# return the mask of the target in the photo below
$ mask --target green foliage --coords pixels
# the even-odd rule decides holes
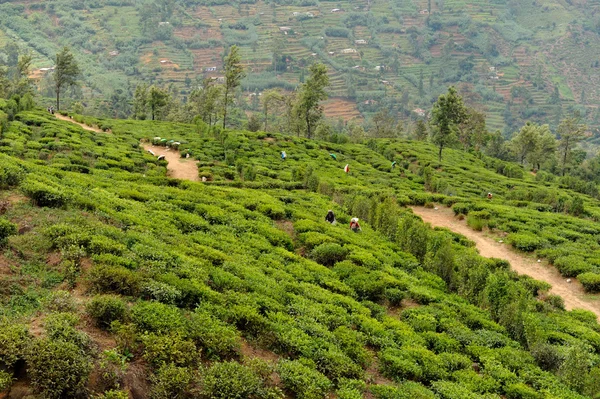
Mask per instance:
[[[92,291],[100,293],[110,293],[135,296],[140,290],[142,280],[139,274],[133,272],[123,267],[101,266],[95,266],[90,272],[88,277]]]
[[[86,310],[88,314],[95,322],[97,326],[107,330],[114,321],[122,321],[125,319],[127,312],[127,308],[124,302],[119,297],[110,295],[102,295],[100,296],[95,296],[86,306]]]
[[[185,398],[188,391],[188,386],[194,381],[194,377],[189,368],[179,367],[172,363],[166,363],[160,367],[156,373],[150,378],[153,385],[149,397],[152,399],[174,399]]]
[[[331,386],[331,382],[323,375],[299,361],[294,361],[287,360],[279,362],[277,369],[284,387],[292,392],[300,399],[321,399],[325,398]]]
[[[555,259],[553,263],[558,269],[563,276],[568,277],[575,277],[580,274],[588,272],[592,270],[592,266],[585,261],[582,257],[573,255],[569,256],[562,256]]]
[[[184,338],[179,333],[173,333],[166,335],[151,334],[142,335],[141,340],[144,346],[144,359],[157,368],[165,364],[171,363],[179,367],[189,367],[195,364],[199,358],[199,354],[193,342]]]
[[[34,204],[41,207],[61,208],[67,203],[69,196],[61,189],[52,187],[41,182],[31,181],[26,180],[21,186],[24,193],[31,198]]]
[[[257,399],[261,398],[272,399],[281,398],[282,396],[277,390],[266,386],[262,376],[251,367],[245,366],[235,362],[224,362],[220,363],[215,363],[204,372],[202,382],[202,389],[205,396],[211,399]]]
[[[19,360],[23,359],[27,347],[30,340],[30,337],[25,326],[17,324],[13,324],[3,320],[0,320],[0,364],[6,369],[11,370]]]
[[[349,251],[338,244],[334,243],[324,243],[314,248],[311,253],[311,256],[316,262],[326,266],[333,266],[335,263],[343,261],[346,257]]]
[[[508,242],[516,248],[522,251],[531,252],[537,249],[542,248],[545,244],[544,240],[538,236],[527,232],[521,233],[512,233],[507,236]]]
[[[28,374],[34,388],[47,398],[58,398],[66,396],[76,396],[84,390],[91,367],[91,361],[86,355],[82,353],[79,347],[73,343],[60,340],[55,340],[48,338],[33,340],[27,351],[26,358]]]
[[[588,292],[595,293],[600,292],[600,274],[592,272],[583,273],[578,275],[577,277],[580,282],[584,288]]]

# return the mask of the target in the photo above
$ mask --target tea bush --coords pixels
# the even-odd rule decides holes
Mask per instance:
[[[580,281],[584,288],[588,292],[595,293],[600,292],[600,274],[592,272],[586,272],[588,273],[583,273],[577,276],[578,280]]]
[[[127,312],[127,308],[124,302],[118,296],[105,295],[100,296],[95,296],[86,306],[86,310],[89,315],[95,322],[97,326],[104,329],[108,329],[114,321],[122,321],[125,319]]]
[[[28,348],[26,356],[27,370],[33,386],[46,398],[59,398],[67,396],[74,397],[82,393],[92,366],[90,358],[83,354],[78,346],[73,343],[60,340],[44,339],[35,339]]]
[[[320,373],[298,361],[281,361],[278,365],[277,369],[284,387],[295,394],[298,399],[324,399],[331,386],[331,382],[324,376]]]
[[[338,244],[334,243],[325,243],[320,245],[319,245],[312,250],[311,256],[316,262],[326,266],[332,266],[336,263],[344,260],[349,251]]]
[[[538,236],[530,233],[512,233],[507,236],[508,242],[516,248],[522,251],[531,252],[537,249],[542,248],[545,244],[544,240]]]

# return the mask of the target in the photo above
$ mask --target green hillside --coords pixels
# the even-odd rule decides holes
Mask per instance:
[[[139,82],[153,83],[170,88],[177,96],[184,98],[207,76],[222,76],[224,50],[234,44],[239,45],[248,74],[238,104],[247,111],[259,111],[261,106],[248,95],[274,87],[290,91],[303,79],[308,65],[318,59],[328,65],[331,84],[325,113],[333,120],[368,120],[380,109],[389,109],[396,118],[409,123],[419,117],[413,110],[419,108],[428,111],[434,100],[451,84],[458,85],[467,102],[486,113],[489,128],[512,133],[528,119],[557,125],[562,116],[580,111],[594,132],[599,124],[600,93],[597,88],[598,48],[598,1],[562,1],[447,0],[339,1],[292,0],[231,2],[224,0],[152,0],[100,2],[95,0],[16,1],[0,3],[0,47],[13,42],[24,52],[31,51],[34,61],[33,76],[37,79],[41,94],[52,98],[53,92],[47,73],[38,69],[52,67],[54,54],[65,44],[73,48],[84,72],[84,85],[70,96],[84,103],[88,114],[126,116],[131,110],[126,104]],[[0,62],[9,60],[12,49],[0,53]]]
[[[598,201],[561,186],[565,182],[524,173],[520,166],[448,148],[441,163],[437,163],[437,149],[430,144],[410,141],[372,140],[362,144],[338,144],[240,130],[207,135],[205,126],[146,121],[75,119],[98,124],[111,132],[94,133],[40,111],[22,111],[3,125],[0,160],[2,254],[0,260],[0,392],[33,397],[174,398],[461,398],[595,398],[600,390],[600,330],[595,313],[581,310],[565,311],[562,298],[547,294],[548,284],[511,272],[507,262],[479,257],[470,241],[447,230],[427,228],[405,205],[444,204],[467,216],[472,226],[511,233],[507,239],[517,248],[547,257],[566,275],[580,277],[590,292],[598,291]],[[166,164],[142,149],[139,142],[159,137],[180,142],[182,154],[192,154],[206,183],[165,178]],[[347,227],[351,217],[359,217],[363,230],[355,234]],[[336,213],[336,225],[323,221],[328,208]],[[484,198],[490,189],[495,194],[492,203]]]

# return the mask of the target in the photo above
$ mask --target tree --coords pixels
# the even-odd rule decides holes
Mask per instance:
[[[560,140],[558,146],[560,153],[560,161],[563,177],[565,174],[567,169],[567,165],[571,157],[573,148],[574,146],[585,138],[585,131],[587,130],[587,126],[579,123],[579,119],[576,115],[575,117],[564,119],[558,127],[557,132]]]
[[[268,112],[270,105],[274,102],[279,102],[279,103],[283,102],[283,98],[281,94],[275,89],[271,89],[264,92],[261,98],[263,106],[264,114],[264,131],[268,131],[268,119],[269,117]]]
[[[53,77],[54,77],[56,96],[56,109],[60,110],[60,93],[62,88],[77,85],[77,79],[81,72],[79,67],[73,55],[70,51],[68,47],[64,47],[60,52],[56,54],[56,63]]]
[[[167,105],[170,97],[167,91],[164,90],[153,85],[149,89],[148,101],[148,105],[150,109],[151,115],[151,119],[154,120],[162,108]]]
[[[245,73],[241,64],[241,57],[239,54],[239,49],[236,45],[230,46],[229,55],[225,58],[225,85],[223,109],[223,128],[226,128],[227,108],[229,104],[229,97],[241,83],[241,80],[245,77]]]
[[[222,97],[222,86],[214,84],[214,80],[209,77],[204,79],[201,88],[193,91],[190,95],[190,102],[193,113],[201,118],[204,122],[208,124],[209,129],[216,123],[218,116],[220,98]]]
[[[527,122],[518,133],[514,135],[511,141],[511,147],[516,154],[521,164],[524,164],[529,154],[534,152],[538,144],[538,140],[539,136],[538,127],[535,123]]]
[[[260,129],[261,125],[260,121],[256,114],[252,114],[249,119],[247,125],[247,129],[252,132],[256,132]]]
[[[389,138],[394,137],[394,118],[390,114],[388,108],[384,108],[376,113],[372,119],[373,127],[372,136],[378,138]]]
[[[488,134],[486,127],[485,114],[481,113],[474,109],[471,108],[467,110],[467,118],[464,123],[459,126],[459,134],[458,138],[462,145],[465,151],[474,146],[476,151],[480,151],[480,150],[487,140]]]
[[[148,98],[148,90],[147,85],[143,84],[137,86],[134,94],[133,103],[133,118],[140,120],[145,120],[147,116]]]
[[[440,162],[442,159],[442,154],[443,148],[453,143],[456,139],[456,133],[460,124],[465,122],[468,117],[467,110],[460,95],[456,91],[455,87],[451,86],[446,95],[440,95],[433,107],[431,123],[432,129],[432,142],[439,147],[439,152],[438,157]]]
[[[419,119],[416,123],[415,132],[414,134],[417,141],[424,141],[426,140],[428,135],[426,123],[423,120]]]
[[[534,151],[530,154],[529,161],[537,170],[541,170],[541,164],[554,156],[556,149],[556,138],[550,130],[549,125],[538,126],[536,144]]]
[[[295,109],[297,114],[305,125],[308,139],[312,138],[313,129],[318,123],[322,117],[323,110],[320,102],[327,99],[327,94],[324,89],[329,85],[329,78],[327,74],[327,69],[325,64],[317,63],[310,66],[309,70],[310,75],[304,84],[300,88],[298,98]]]

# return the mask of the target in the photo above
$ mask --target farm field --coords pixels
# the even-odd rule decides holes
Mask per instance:
[[[238,103],[249,114],[260,111],[259,105],[241,101],[246,94],[274,88],[292,92],[302,80],[311,62],[320,61],[328,66],[331,84],[328,89],[333,104],[326,113],[332,122],[360,120],[368,125],[376,112],[385,109],[408,126],[419,118],[412,110],[419,108],[428,110],[437,97],[450,85],[457,85],[469,104],[486,112],[488,128],[492,131],[500,130],[508,137],[527,121],[549,122],[554,129],[561,116],[578,112],[587,122],[594,138],[600,125],[598,78],[598,31],[595,16],[600,5],[593,1],[566,2],[555,0],[542,2],[448,1],[379,0],[332,2],[226,2],[159,0],[128,1],[106,4],[84,0],[75,5],[65,0],[53,0],[49,2],[17,0],[1,3],[0,10],[7,18],[0,20],[0,48],[10,42],[33,55],[32,78],[36,79],[39,95],[53,97],[49,74],[39,69],[51,67],[55,53],[64,45],[72,47],[85,73],[81,89],[69,94],[70,102],[85,103],[85,114],[97,116],[111,115],[110,107],[119,107],[108,100],[117,95],[131,99],[138,83],[155,84],[169,89],[174,97],[185,100],[192,90],[207,76],[223,76],[223,58],[230,45],[239,45],[247,74]],[[377,101],[375,106],[363,107],[364,101]]]
[[[417,141],[372,139],[360,144],[340,144],[269,133],[232,130],[208,132],[207,126],[166,122],[101,119],[72,114],[64,121],[40,110],[22,110],[3,125],[0,143],[0,236],[0,395],[41,397],[160,398],[451,398],[595,398],[600,370],[600,328],[595,311],[568,308],[546,283],[512,272],[507,261],[480,257],[471,241],[449,230],[428,228],[407,206],[443,207],[473,228],[497,234],[522,255],[538,257],[588,291],[584,301],[597,302],[600,289],[599,205],[597,199],[568,188],[565,179],[528,174],[518,165],[449,148],[439,163],[435,146]],[[177,151],[188,162],[197,162],[199,182],[169,178],[168,170]],[[357,216],[362,230],[353,233],[347,224]],[[336,225],[323,220],[329,208],[336,214]],[[157,160],[158,151],[170,152],[168,160]]]

